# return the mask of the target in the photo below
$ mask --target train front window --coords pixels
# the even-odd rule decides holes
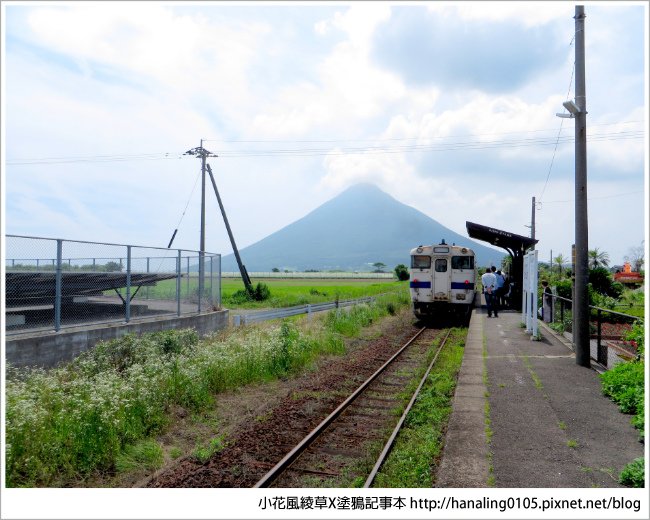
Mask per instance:
[[[447,270],[447,259],[436,259],[435,264],[435,271],[438,272],[446,272]]]
[[[474,257],[470,256],[452,256],[452,269],[474,269]]]
[[[410,258],[412,259],[411,268],[429,269],[431,266],[431,257],[424,255],[414,255]]]

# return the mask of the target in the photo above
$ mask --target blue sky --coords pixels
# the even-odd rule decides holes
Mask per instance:
[[[199,236],[199,188],[192,191],[201,162],[181,154],[206,139],[204,146],[220,156],[211,162],[239,247],[249,245],[292,222],[355,183],[372,182],[402,202],[411,205],[464,236],[467,220],[527,235],[533,196],[542,201],[536,212],[540,257],[569,253],[573,237],[573,121],[556,118],[564,100],[573,97],[573,3],[433,3],[406,5],[389,3],[180,5],[156,3],[38,4],[4,3],[3,7],[4,226],[7,233],[165,247],[189,200],[174,246],[197,249]],[[645,239],[644,210],[647,176],[647,108],[646,91],[647,5],[642,3],[586,4],[587,89],[590,247],[608,251],[614,264]],[[207,249],[228,254],[231,249],[212,193],[208,190]]]

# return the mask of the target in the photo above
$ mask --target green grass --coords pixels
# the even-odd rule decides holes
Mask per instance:
[[[118,459],[134,446],[164,430],[170,419],[170,407],[179,406],[193,412],[210,409],[217,393],[251,383],[266,381],[296,373],[324,354],[341,354],[345,352],[344,338],[358,333],[361,328],[409,304],[408,292],[378,298],[376,302],[314,319],[311,325],[300,328],[294,321],[233,329],[230,333],[200,340],[194,330],[173,330],[138,336],[131,335],[100,344],[77,358],[69,365],[48,371],[7,369],[6,390],[6,481],[8,487],[64,486],[96,470],[109,471],[116,468]]]
[[[440,354],[437,362],[407,418],[390,455],[375,480],[374,487],[406,488],[431,487],[433,481],[434,461],[440,455],[444,442],[444,433],[451,411],[451,407],[457,376],[462,360],[467,329],[453,329],[447,344]]]
[[[177,447],[171,447],[169,450],[169,454],[170,458],[174,460],[177,459],[182,456],[183,453],[181,449]]]
[[[162,447],[154,439],[144,439],[132,445],[127,445],[123,451],[116,456],[115,469],[119,472],[124,472],[131,471],[137,468],[153,469],[157,469],[161,467],[164,459]]]
[[[389,279],[315,279],[311,278],[297,279],[273,279],[253,280],[254,284],[261,281],[269,287],[271,294],[269,299],[261,302],[243,300],[237,293],[244,290],[243,282],[239,279],[224,278],[222,282],[222,304],[229,308],[262,308],[271,307],[275,308],[333,301],[337,299],[354,299],[366,296],[372,296],[383,293],[402,290],[408,286],[408,282],[401,282]],[[148,294],[150,299],[168,299],[172,300],[176,298],[176,280],[166,280],[159,282],[156,286],[144,289],[137,295],[143,297]],[[188,280],[184,278],[181,282],[181,299],[195,298],[198,292],[198,277],[192,277]]]
[[[576,449],[579,445],[577,440],[573,439],[569,439],[566,444],[568,448]]]
[[[193,450],[192,456],[196,459],[201,463],[205,463],[215,454],[223,450],[226,446],[225,439],[223,435],[219,435],[210,439],[208,443],[204,445],[198,446]]]
[[[528,356],[524,354],[523,358],[523,362],[530,374],[535,386],[538,390],[543,391],[543,385],[539,377],[534,370]]]

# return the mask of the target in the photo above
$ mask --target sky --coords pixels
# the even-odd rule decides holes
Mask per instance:
[[[540,261],[561,254],[568,260],[574,238],[574,121],[555,117],[565,100],[574,98],[574,4],[565,2],[360,3],[72,3],[3,3],[2,115],[3,133],[3,228],[11,234],[165,247],[177,227],[174,247],[199,249],[200,199],[200,159],[183,153],[201,144],[217,156],[209,159],[239,248],[245,247],[290,224],[357,182],[369,182],[466,237],[465,222],[470,221],[529,236],[533,196]],[[589,246],[608,253],[612,264],[621,264],[632,248],[642,247],[646,234],[648,178],[647,3],[585,3]],[[232,250],[208,179],[206,199],[206,250],[226,255]]]

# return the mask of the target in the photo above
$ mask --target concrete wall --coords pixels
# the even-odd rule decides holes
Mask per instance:
[[[99,342],[118,338],[129,333],[139,334],[171,329],[195,328],[200,336],[204,336],[215,331],[228,327],[228,310],[223,310],[196,315],[176,317],[160,317],[143,319],[128,323],[114,323],[70,328],[57,332],[43,332],[17,337],[6,337],[6,361],[15,366],[37,366],[50,368],[71,360],[80,353],[93,347]]]

